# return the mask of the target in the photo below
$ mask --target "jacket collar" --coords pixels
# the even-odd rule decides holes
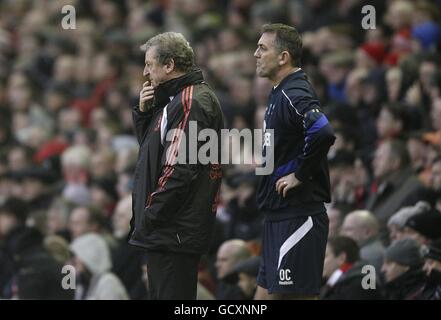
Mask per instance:
[[[179,77],[172,79],[160,84],[155,91],[155,107],[162,108],[170,102],[169,97],[177,95],[181,91],[186,87],[195,84],[203,82],[204,78],[201,70],[196,68],[191,71]]]
[[[272,91],[275,91],[281,88],[283,88],[286,83],[291,80],[297,78],[305,77],[306,76],[303,70],[301,68],[289,74],[284,78],[282,80],[275,88],[273,87]]]

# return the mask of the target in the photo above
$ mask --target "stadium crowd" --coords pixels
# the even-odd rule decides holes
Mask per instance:
[[[180,31],[190,41],[205,77],[219,98],[228,128],[261,129],[271,84],[266,80],[255,76],[254,52],[263,23],[278,22],[294,25],[301,33],[303,40],[302,68],[307,74],[338,137],[328,155],[333,200],[328,206],[330,230],[323,275],[322,299],[441,299],[441,0],[414,0],[363,1],[359,0],[149,0],[41,0],[2,0],[0,7],[0,299],[149,299],[143,251],[127,244],[132,209],[131,184],[139,146],[133,134],[132,107],[137,104],[143,81],[144,54],[139,47],[152,36],[163,31]],[[253,299],[261,245],[262,217],[255,204],[256,177],[254,164],[225,165],[214,241],[199,267],[198,299]],[[375,7],[375,29],[362,29],[362,7],[367,4]],[[74,29],[62,29],[63,5],[75,7],[76,25]],[[66,265],[73,265],[76,269],[74,283],[67,282],[62,268]],[[363,286],[366,264],[374,267],[373,283]],[[244,145],[236,157],[253,152],[251,145]]]

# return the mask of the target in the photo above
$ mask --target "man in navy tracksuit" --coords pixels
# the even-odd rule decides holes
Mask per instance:
[[[259,208],[265,215],[262,262],[259,273],[256,299],[312,298],[319,294],[327,239],[329,222],[324,204],[330,201],[330,182],[327,161],[327,153],[335,138],[331,127],[326,117],[322,112],[315,93],[304,72],[298,67],[302,48],[302,41],[295,28],[280,24],[272,24],[263,26],[263,32],[254,55],[257,61],[256,70],[258,76],[268,78],[273,85],[265,115],[263,153],[264,159],[272,158],[274,162],[274,170],[271,174],[260,176],[257,198]]]

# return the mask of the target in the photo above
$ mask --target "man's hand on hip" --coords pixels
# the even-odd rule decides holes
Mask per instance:
[[[301,182],[296,178],[294,173],[291,173],[277,180],[276,185],[276,189],[279,194],[283,195],[284,199],[286,196],[287,192],[300,184]]]

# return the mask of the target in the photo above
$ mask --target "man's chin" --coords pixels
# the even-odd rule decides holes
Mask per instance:
[[[260,69],[256,69],[256,72],[257,76],[262,77],[267,77],[266,73],[262,70]]]

